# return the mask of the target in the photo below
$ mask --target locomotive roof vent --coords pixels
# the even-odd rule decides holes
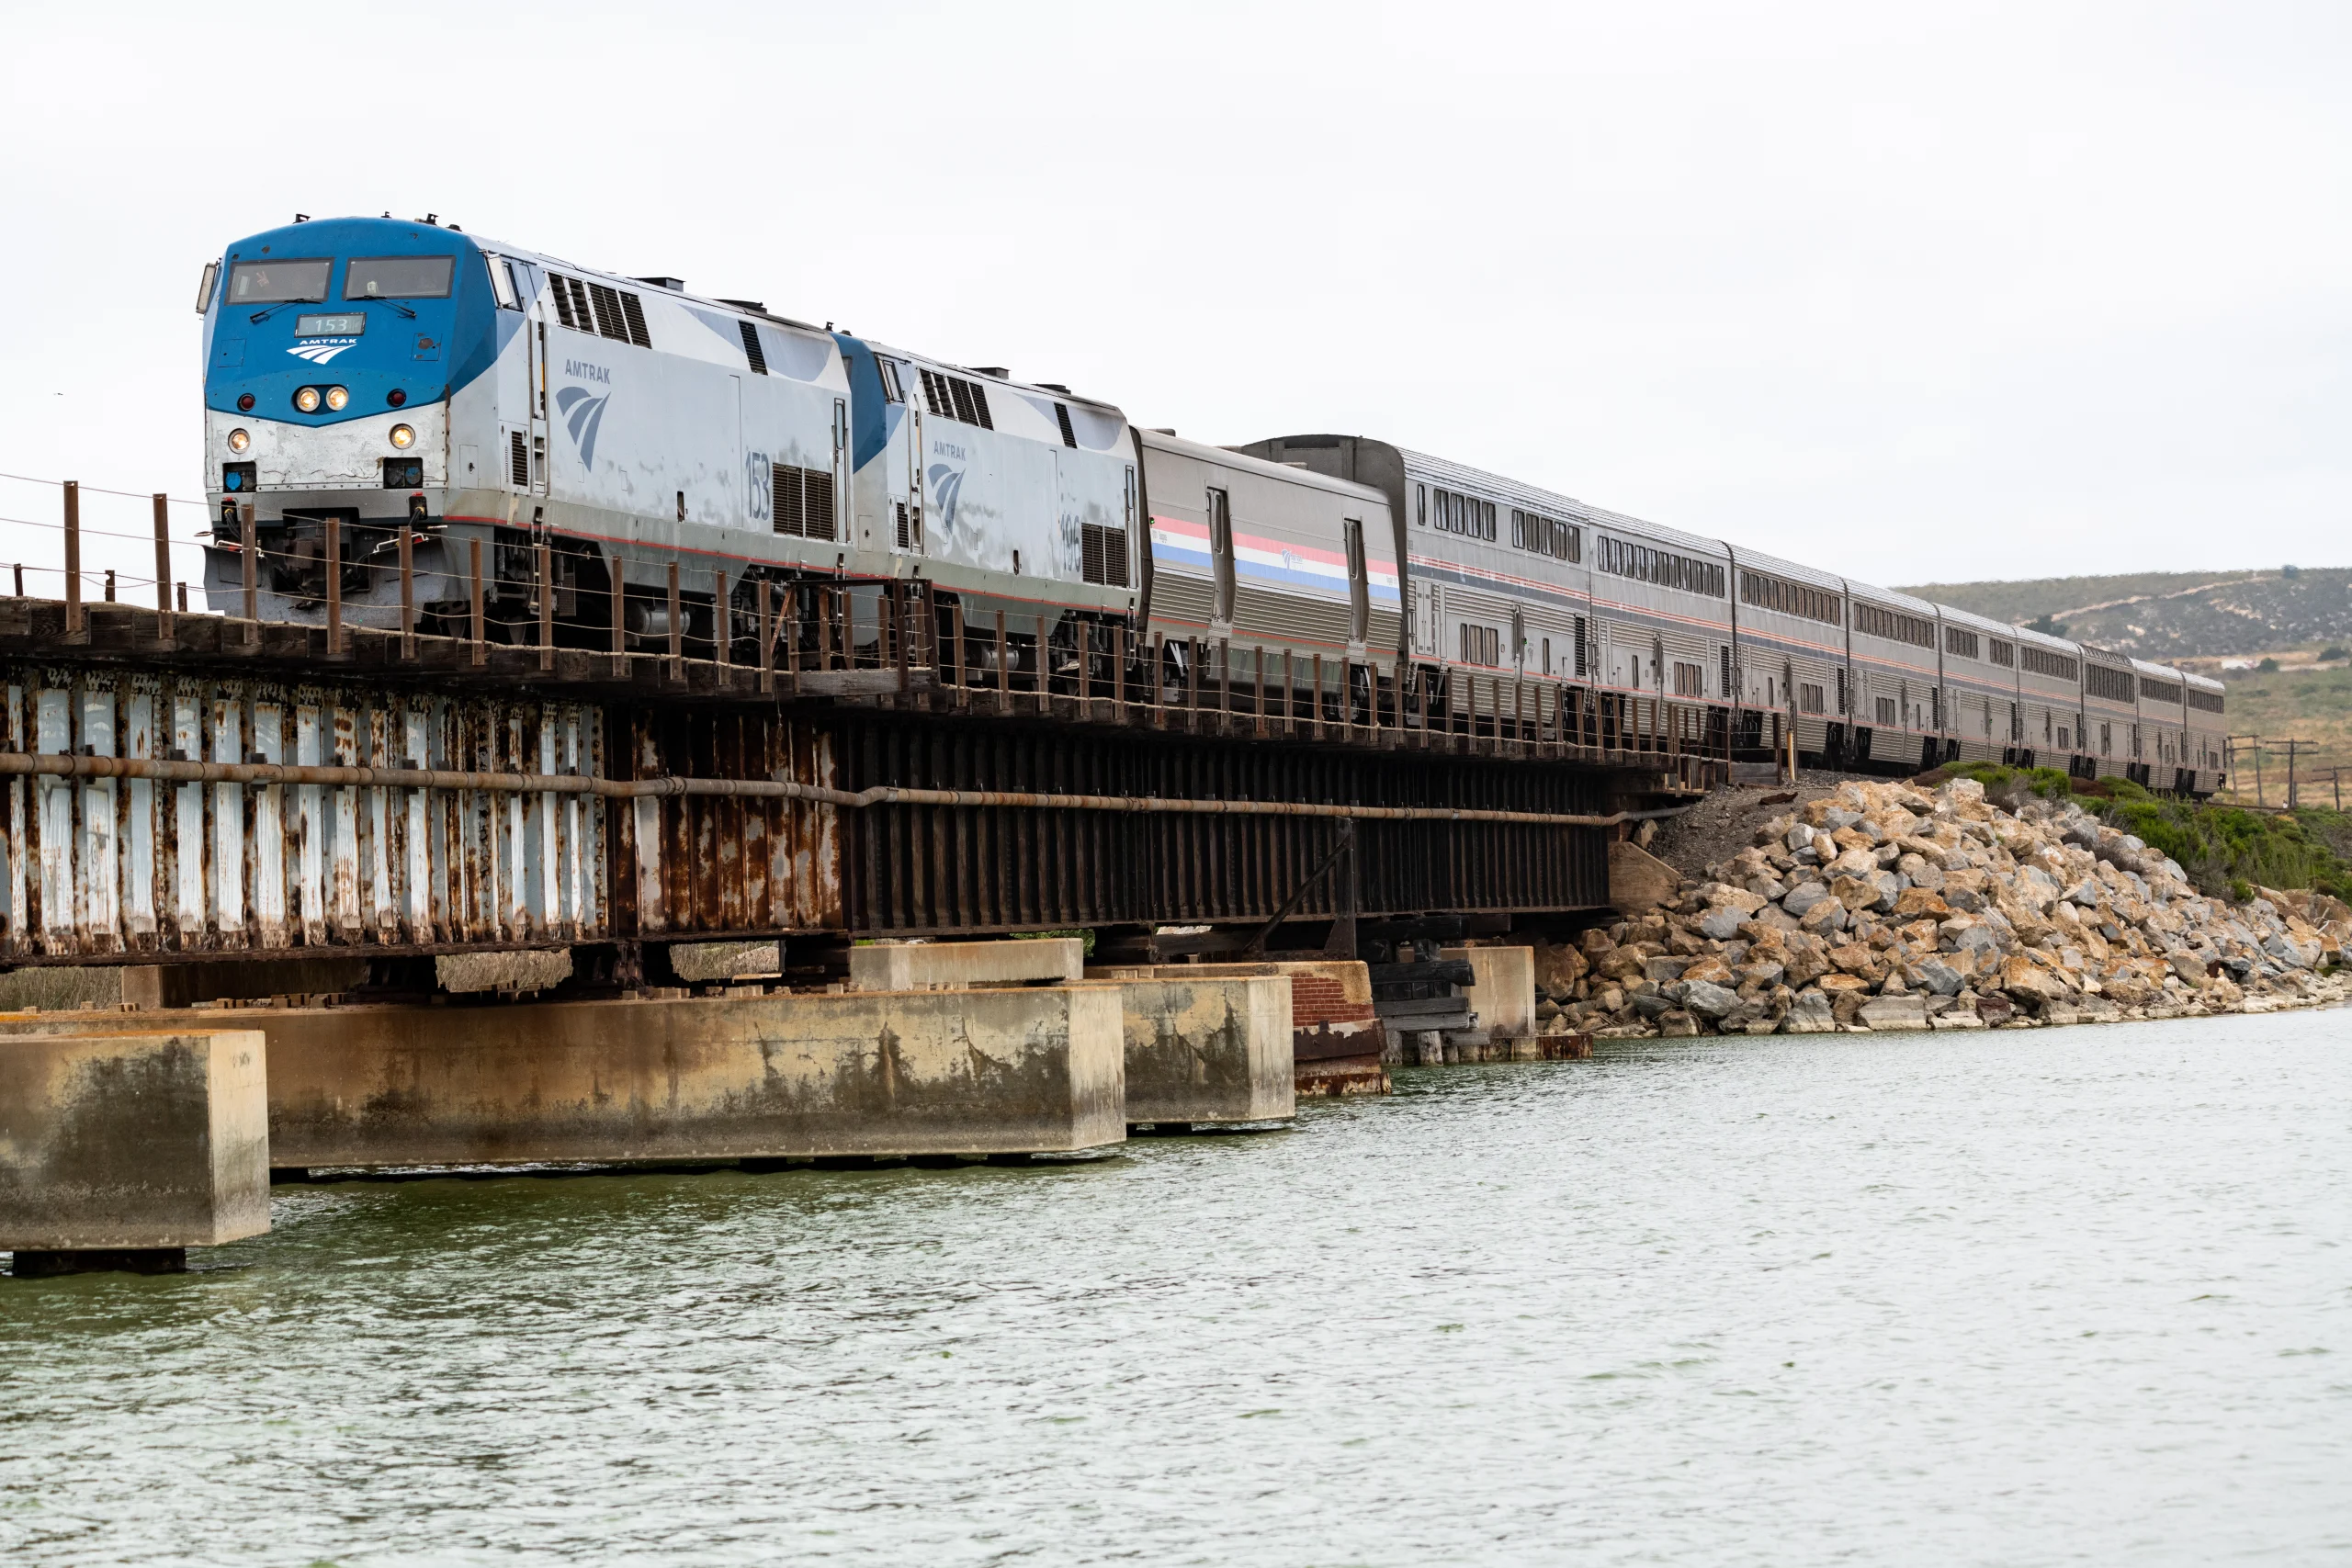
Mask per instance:
[[[1002,379],[1010,379],[1009,369],[1001,367],[972,367],[971,369],[974,374],[988,376]]]
[[[1042,389],[1055,391],[1069,395],[1072,395],[1069,387],[1063,384],[1047,382],[1039,382],[1035,384]]]
[[[749,311],[763,314],[767,313],[767,309],[763,301],[719,297],[718,302],[727,304]]]
[[[639,276],[632,280],[674,291],[684,292],[685,286],[683,280],[673,276]]]

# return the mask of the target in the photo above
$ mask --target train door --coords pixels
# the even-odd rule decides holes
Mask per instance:
[[[1213,625],[1227,626],[1233,619],[1236,595],[1236,570],[1228,491],[1212,487],[1206,493],[1214,584],[1211,617]]]
[[[529,310],[531,389],[528,418],[529,458],[532,493],[543,496],[548,493],[549,387],[546,315],[547,306],[543,298],[533,301]]]
[[[1369,595],[1368,570],[1362,520],[1346,518],[1343,522],[1343,534],[1350,588],[1350,641],[1361,644],[1368,637],[1369,615]]]
[[[833,538],[854,539],[854,518],[846,514],[851,494],[849,462],[848,412],[845,399],[834,399],[831,421],[832,472]]]
[[[926,450],[924,429],[925,412],[919,400],[908,396],[900,384],[899,368],[893,361],[878,360],[888,393],[905,409],[907,417],[900,427],[907,464],[903,479],[907,498],[896,506],[899,548],[917,554],[924,553],[926,515],[923,473],[923,455]]]
[[[1528,646],[1523,609],[1513,607],[1510,613],[1510,633],[1511,641],[1511,649],[1507,664],[1524,673]]]

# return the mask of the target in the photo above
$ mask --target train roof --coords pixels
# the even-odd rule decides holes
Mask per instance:
[[[2173,667],[2133,658],[2129,660],[2134,671],[2164,680],[2177,682],[2184,680],[2184,672]]]
[[[2012,639],[2017,636],[2018,628],[2013,625],[1951,606],[1938,604],[1935,610],[1947,623]]]
[[[2188,686],[2218,694],[2226,692],[2224,682],[2198,671],[2181,671],[2179,675]]]
[[[1231,448],[1193,441],[1160,430],[1136,426],[1134,432],[1143,446],[1192,457],[1234,470],[1254,474],[1357,500],[1385,512],[1388,503],[1385,494],[1371,487],[1317,473],[1300,465],[1265,460]]]
[[[1533,511],[1572,521],[1589,522],[1593,509],[1580,501],[1492,472],[1410,448],[1396,447],[1409,471],[1416,471],[1434,480],[1466,490],[1476,490],[1509,502],[1524,510]]]
[[[2072,640],[2039,631],[2021,625],[2015,629],[2019,642],[2030,643],[2047,649],[2064,652],[2072,655],[2081,652],[2080,646]]]
[[[1893,590],[1853,580],[1846,580],[1849,597],[1861,596],[1885,607],[1899,609],[1936,618],[1939,614],[1939,607],[1932,603]]]

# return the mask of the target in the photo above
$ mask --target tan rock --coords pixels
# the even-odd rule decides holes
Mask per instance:
[[[1609,896],[1611,906],[1630,918],[1652,910],[1679,897],[1680,874],[1674,867],[1626,840],[1612,840],[1609,847]]]
[[[1946,901],[1939,895],[1923,887],[1913,886],[1905,889],[1897,897],[1892,911],[1896,919],[1911,919],[1921,918],[1940,919],[1951,912]]]

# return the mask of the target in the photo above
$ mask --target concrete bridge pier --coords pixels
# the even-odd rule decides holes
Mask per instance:
[[[0,1249],[13,1253],[13,1272],[21,1277],[108,1269],[164,1273],[185,1268],[186,1251],[263,1234],[269,1228],[265,1037],[258,1030],[167,1029],[135,1032],[54,1032],[0,1042]]]

